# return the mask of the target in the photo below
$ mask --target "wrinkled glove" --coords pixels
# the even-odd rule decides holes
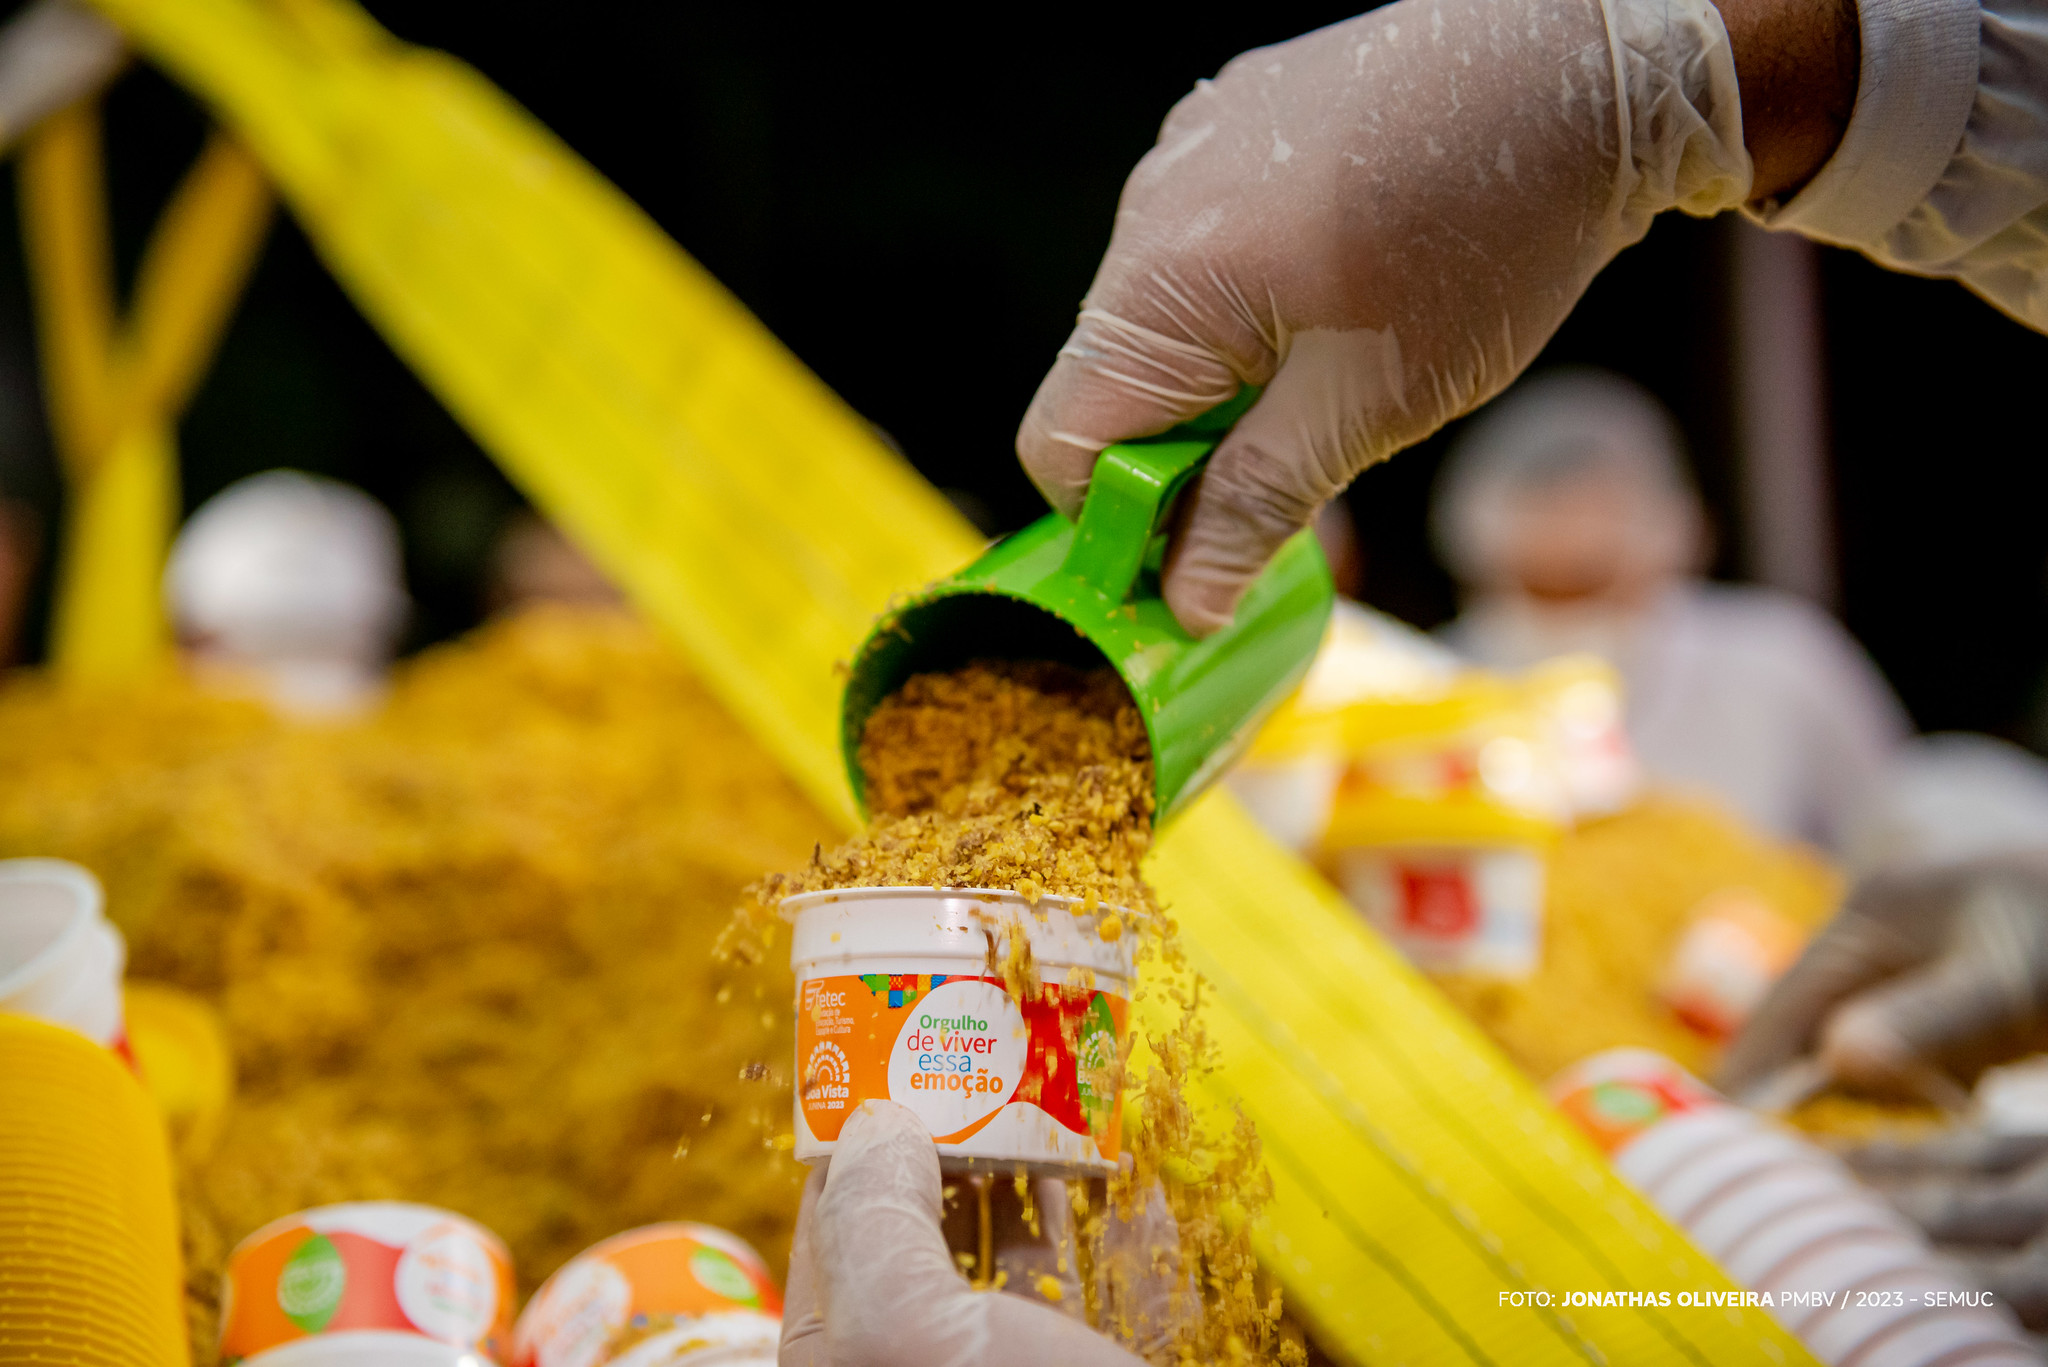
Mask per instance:
[[[1979,1129],[1951,1131],[1917,1143],[1882,1142],[1845,1155],[1849,1162],[1901,1212],[1918,1224],[1942,1253],[1965,1268],[1965,1284],[1991,1292],[1996,1302],[2032,1330],[2048,1329],[2048,1135],[2014,1135]]]
[[[957,1269],[942,1229],[944,1199],[937,1155],[928,1132],[913,1113],[897,1103],[869,1101],[847,1119],[829,1163],[812,1174],[804,1192],[792,1254],[780,1362],[787,1367],[1141,1367],[1143,1361],[1088,1328],[1082,1319],[1068,1204],[1058,1182],[1037,1184],[1038,1229],[1014,1217],[999,1222],[995,1263],[1005,1290],[975,1292]]]
[[[2048,1020],[2048,855],[2014,854],[1867,879],[1767,996],[1730,1047],[1716,1082],[1733,1096],[1755,1098],[1772,1078],[1811,1050],[1817,1055],[1821,1076],[1876,1090],[1962,1096],[1954,1077],[2027,1050]]]
[[[1669,207],[1705,216],[1742,202],[1751,180],[1729,38],[1710,0],[1404,0],[1235,61],[1180,102],[1124,188],[1111,243],[1072,334],[1025,416],[1016,442],[1026,470],[1057,509],[1075,514],[1103,446],[1163,430],[1227,399],[1244,383],[1268,386],[1194,486],[1167,568],[1165,595],[1182,624],[1201,633],[1227,623],[1239,597],[1280,544],[1363,469],[1493,396],[1530,362],[1599,269]]]

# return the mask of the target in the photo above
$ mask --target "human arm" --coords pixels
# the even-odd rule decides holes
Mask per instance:
[[[1110,246],[1072,334],[1026,415],[1017,439],[1024,465],[1055,506],[1074,512],[1103,445],[1163,430],[1251,383],[1268,387],[1187,498],[1164,592],[1190,630],[1214,630],[1276,547],[1361,470],[1483,402],[1527,365],[1597,271],[1666,208],[1706,215],[1743,204],[1761,221],[1860,249],[1893,268],[1955,276],[2034,328],[2048,323],[2048,0],[1994,0],[1983,10],[1965,0],[1679,0],[1564,0],[1407,0],[1238,60],[1179,104],[1125,188]]]

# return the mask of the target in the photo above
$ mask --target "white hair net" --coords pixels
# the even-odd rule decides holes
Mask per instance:
[[[1589,367],[1552,370],[1522,383],[1486,407],[1459,435],[1435,486],[1430,525],[1440,557],[1463,583],[1492,581],[1516,500],[1592,476],[1618,476],[1636,481],[1644,493],[1667,504],[1678,516],[1644,520],[1640,532],[1663,542],[1698,537],[1699,501],[1685,464],[1683,437],[1668,410],[1648,390],[1618,375]],[[1656,547],[1662,555],[1678,561],[1690,556],[1691,544]]]
[[[353,486],[291,470],[275,470],[241,480],[206,502],[188,521],[172,549],[164,582],[169,608],[181,631],[232,657],[250,661],[314,657],[378,663],[388,654],[408,614],[398,530],[389,511]]]

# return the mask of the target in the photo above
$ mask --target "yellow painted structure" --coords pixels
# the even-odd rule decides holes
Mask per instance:
[[[94,0],[153,59],[205,99],[262,164],[356,303],[508,473],[676,638],[726,704],[826,809],[852,821],[836,740],[838,669],[888,597],[950,571],[979,548],[971,529],[747,311],[615,189],[481,76],[453,59],[400,44],[345,0]],[[1763,1311],[1649,1306],[1561,1309],[1569,1292],[1727,1292],[1726,1278],[1638,1199],[1475,1031],[1377,939],[1311,870],[1270,843],[1228,799],[1212,794],[1163,837],[1151,869],[1213,991],[1210,1023],[1226,1059],[1208,1100],[1243,1104],[1264,1133],[1280,1195],[1262,1238],[1268,1262],[1328,1350],[1361,1363],[1719,1363],[1809,1361]],[[1554,1304],[1503,1305],[1518,1292],[1548,1293]]]
[[[97,113],[87,102],[59,112],[33,131],[22,150],[21,178],[24,233],[37,298],[47,411],[67,488],[66,551],[60,564],[51,645],[54,666],[72,678],[108,680],[132,675],[160,659],[168,643],[159,582],[178,506],[175,424],[204,371],[262,240],[272,203],[261,171],[233,139],[215,136],[179,189],[147,246],[128,319],[117,322]]]

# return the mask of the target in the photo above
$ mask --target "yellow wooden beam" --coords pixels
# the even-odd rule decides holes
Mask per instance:
[[[38,316],[41,364],[51,435],[67,477],[81,477],[108,442],[115,411],[115,384],[110,365],[115,329],[113,274],[104,195],[104,172],[98,109],[88,102],[53,114],[28,137],[21,151],[20,180],[23,233]]]
[[[154,230],[139,269],[121,354],[122,402],[127,412],[173,418],[182,413],[214,354],[221,335],[260,252],[273,207],[272,193],[259,165],[237,138],[215,131]]]
[[[161,660],[169,640],[159,585],[178,508],[175,424],[207,365],[259,250],[272,205],[260,167],[236,140],[216,132],[181,185],[149,240],[127,322],[117,327],[104,198],[101,140],[96,109],[81,103],[50,117],[26,141],[21,168],[24,227],[39,315],[47,406],[68,492],[50,642],[52,664],[69,678],[107,681],[131,677]]]

